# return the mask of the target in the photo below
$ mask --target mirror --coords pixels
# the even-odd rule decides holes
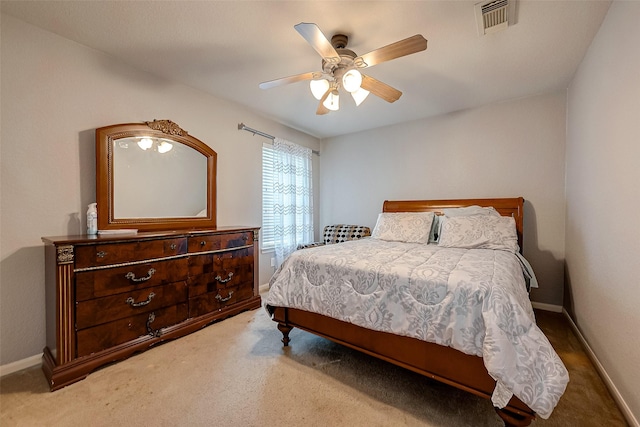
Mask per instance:
[[[96,129],[96,196],[98,207],[98,230],[131,229],[146,231],[216,228],[216,152],[201,141],[191,136],[176,124],[168,120],[155,120],[139,124],[119,124]]]

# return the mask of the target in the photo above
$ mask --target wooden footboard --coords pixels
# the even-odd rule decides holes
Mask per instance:
[[[454,349],[408,337],[372,330],[325,316],[297,309],[280,307],[269,307],[273,320],[277,322],[279,330],[283,333],[283,342],[286,347],[289,343],[289,333],[293,326],[370,355],[479,396],[490,399],[496,383],[488,374],[481,357],[468,355]],[[514,395],[506,408],[496,410],[507,426],[528,426],[535,417],[535,413]]]

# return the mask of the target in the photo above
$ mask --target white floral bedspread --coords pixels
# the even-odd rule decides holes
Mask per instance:
[[[466,353],[483,357],[485,366],[497,383],[492,399],[495,406],[504,407],[513,393],[543,418],[548,418],[568,384],[568,372],[546,337],[537,326],[527,292],[520,262],[514,254],[502,250],[443,248],[433,245],[384,241],[377,239],[367,238],[342,243],[299,250],[290,255],[271,279],[267,305],[296,308],[325,315],[370,329],[408,336],[451,347]]]

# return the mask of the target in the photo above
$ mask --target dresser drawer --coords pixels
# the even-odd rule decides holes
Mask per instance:
[[[162,329],[186,321],[188,313],[187,303],[180,304],[140,314],[82,330],[77,332],[77,357],[81,357],[125,343],[146,335],[159,336]]]
[[[189,296],[192,297],[206,292],[210,292],[221,285],[226,287],[235,286],[248,281],[253,281],[254,267],[253,247],[226,252],[209,254],[194,256],[189,257]]]
[[[248,245],[253,245],[253,232],[245,231],[247,232],[243,232],[220,234],[206,234],[190,236],[188,239],[188,249],[189,253],[226,249],[236,247],[240,247]]]
[[[79,245],[75,247],[75,268],[79,269],[98,266],[105,266],[113,264],[124,263],[171,256],[185,254],[187,250],[187,237],[147,240],[131,242],[124,242],[89,245]]]
[[[101,298],[80,302],[76,305],[76,329],[80,330],[115,320],[133,316],[139,313],[148,312],[187,301],[187,283],[183,281],[161,286],[148,288]]]
[[[226,307],[251,298],[253,295],[253,281],[233,286],[221,286],[208,292],[189,299],[189,317],[192,318],[201,316],[206,314],[224,309]]]
[[[95,298],[118,294],[184,280],[188,273],[188,259],[186,257],[170,260],[144,263],[104,269],[76,272],[76,301],[82,301]]]

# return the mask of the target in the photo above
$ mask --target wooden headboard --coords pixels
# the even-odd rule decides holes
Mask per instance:
[[[493,207],[503,216],[513,216],[515,220],[519,246],[522,253],[523,245],[523,208],[524,200],[521,196],[517,198],[472,199],[432,200],[384,201],[382,212],[434,212],[437,214],[442,214],[442,209],[463,207],[475,205],[485,207]]]

